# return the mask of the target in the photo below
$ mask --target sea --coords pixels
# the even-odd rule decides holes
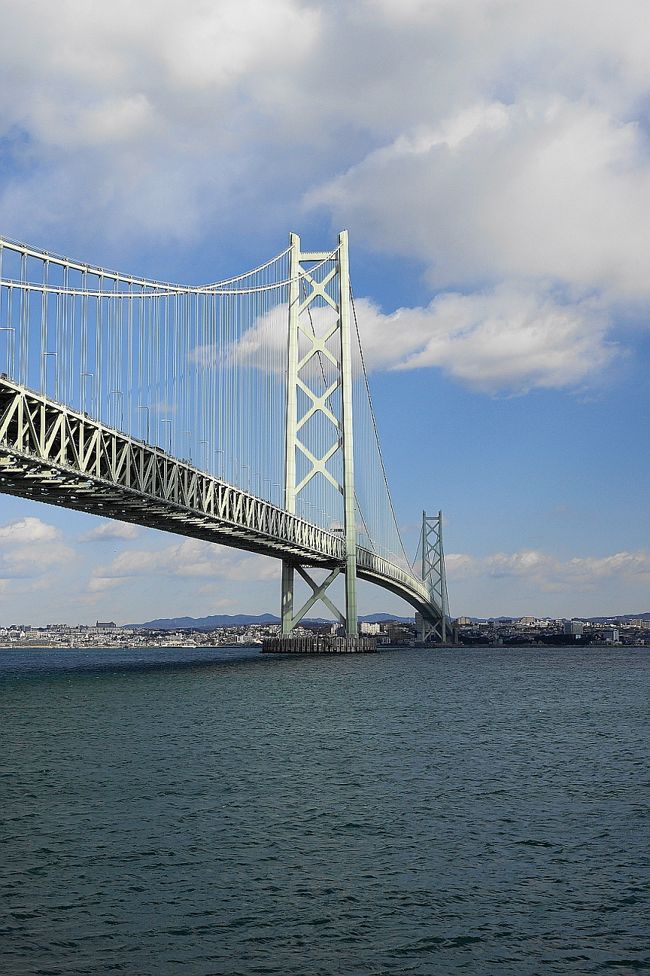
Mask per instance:
[[[650,647],[404,649],[359,656],[263,656],[255,649],[0,650],[0,972],[5,976],[325,976],[355,974],[379,976],[538,976],[542,974],[650,974]]]

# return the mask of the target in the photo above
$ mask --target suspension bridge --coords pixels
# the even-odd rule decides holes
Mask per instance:
[[[0,238],[0,491],[48,503],[273,556],[282,560],[281,635],[288,650],[293,630],[320,600],[339,622],[349,650],[359,648],[356,579],[369,580],[397,594],[415,607],[421,641],[446,641],[451,635],[444,564],[441,515],[423,516],[419,552],[409,561],[394,511],[381,450],[350,281],[347,231],[331,251],[302,251],[299,236],[291,234],[288,249],[261,266],[240,276],[201,286],[183,286],[126,275],[74,261]]]

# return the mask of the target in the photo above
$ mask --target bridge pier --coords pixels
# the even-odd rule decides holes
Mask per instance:
[[[361,653],[377,653],[377,642],[375,638],[363,636],[336,636],[316,634],[299,636],[283,635],[272,638],[266,638],[263,642],[262,653],[305,654],[338,654]]]

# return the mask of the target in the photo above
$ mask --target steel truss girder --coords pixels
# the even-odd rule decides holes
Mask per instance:
[[[38,501],[273,556],[283,560],[283,577],[289,565],[303,576],[305,566],[337,569],[322,592],[342,573],[347,574],[343,539],[173,458],[157,448],[151,447],[5,379],[0,377],[0,491]],[[431,601],[426,584],[384,558],[360,546],[356,551],[356,576],[379,585],[404,598],[422,613],[439,618],[440,610]]]
[[[149,526],[275,556],[288,555],[310,565],[337,566],[344,560],[343,541],[334,534],[171,457],[159,449],[143,443],[5,379],[0,379],[0,491]]]
[[[0,379],[0,491],[48,503],[267,554],[298,559],[305,565],[345,568],[342,539],[181,463],[159,451],[4,379]],[[402,595],[418,609],[428,606],[426,585],[384,558],[361,547],[357,551],[357,575]],[[324,548],[310,551],[300,541],[299,528],[307,534],[307,541]],[[126,443],[133,452],[129,464],[120,463],[121,451]],[[49,435],[56,424],[64,440],[54,443]],[[233,518],[257,512],[257,521]],[[140,482],[141,472],[148,472],[149,483]],[[155,455],[156,464],[147,464],[148,455]],[[259,503],[272,511],[259,514]],[[82,469],[77,462],[80,456],[84,458]],[[49,451],[41,447],[49,442]]]

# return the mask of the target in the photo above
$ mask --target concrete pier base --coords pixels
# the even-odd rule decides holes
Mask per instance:
[[[375,637],[341,637],[326,635],[300,636],[293,636],[289,635],[263,639],[262,653],[322,654],[375,653],[377,649],[377,642]]]

